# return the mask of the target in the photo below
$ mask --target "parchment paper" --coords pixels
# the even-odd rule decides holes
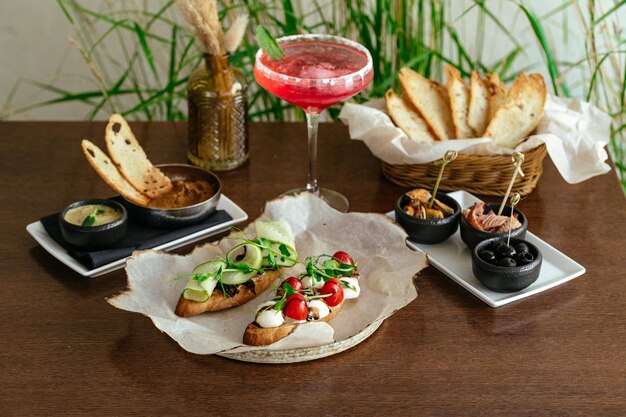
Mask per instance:
[[[412,277],[426,266],[426,255],[410,250],[405,243],[406,233],[383,214],[339,213],[311,194],[305,193],[295,197],[285,197],[269,202],[262,216],[275,220],[285,219],[289,222],[296,238],[296,247],[301,261],[310,255],[331,254],[338,250],[344,250],[357,260],[360,274],[361,296],[354,300],[346,300],[339,314],[329,323],[308,323],[298,326],[295,332],[281,341],[262,349],[285,349],[317,346],[347,339],[377,320],[385,319],[418,297]],[[128,290],[108,300],[114,307],[143,314],[151,318],[156,326],[175,340],[187,351],[199,354],[209,354],[221,352],[237,352],[260,349],[242,345],[242,337],[246,326],[253,320],[257,305],[273,297],[276,284],[245,305],[220,312],[204,314],[190,318],[179,318],[173,312],[186,280],[172,281],[180,273],[188,273],[199,263],[224,254],[235,242],[230,239],[224,239],[217,244],[209,244],[198,247],[190,254],[185,256],[150,250],[137,252],[127,261]],[[304,271],[302,265],[284,271],[284,277]],[[254,237],[254,227],[252,223],[243,231],[247,236]]]
[[[385,162],[396,165],[405,164],[421,164],[441,159],[447,150],[455,150],[466,154],[487,155],[510,154],[515,150],[525,152],[545,143],[550,157],[564,179],[569,183],[578,183],[609,171],[610,167],[606,162],[608,155],[604,148],[608,144],[610,137],[610,116],[593,105],[579,100],[561,98],[548,94],[544,115],[534,134],[514,149],[496,146],[490,138],[484,138],[438,141],[433,144],[416,142],[408,138],[404,132],[395,126],[384,110],[384,101],[380,99],[373,100],[363,105],[346,102],[339,116],[342,121],[349,126],[351,139],[362,140],[374,155]]]

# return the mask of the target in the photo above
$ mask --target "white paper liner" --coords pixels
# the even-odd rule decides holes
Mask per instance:
[[[514,149],[499,147],[489,138],[451,140],[428,143],[417,142],[409,139],[403,131],[395,126],[384,110],[384,101],[380,99],[373,100],[363,105],[346,102],[339,116],[342,121],[349,126],[350,135],[352,139],[363,141],[374,156],[389,164],[398,165],[428,163],[442,158],[447,150],[455,150],[464,154],[485,155],[495,155],[510,154],[514,151],[526,152],[545,142],[548,153],[561,175],[567,182],[573,184],[610,171],[610,167],[606,162],[608,155],[604,148],[608,144],[610,137],[610,116],[593,105],[579,100],[561,98],[548,94],[544,115],[534,134]]]
[[[114,307],[143,314],[151,318],[156,326],[175,340],[187,351],[199,354],[211,354],[221,352],[242,352],[257,349],[278,350],[317,346],[344,340],[358,333],[377,320],[385,319],[418,297],[412,277],[427,265],[425,254],[410,250],[405,244],[406,232],[382,214],[340,213],[312,194],[304,193],[296,197],[285,197],[267,203],[263,216],[275,220],[283,219],[289,222],[296,238],[297,250],[302,261],[309,255],[331,254],[338,250],[345,250],[358,262],[361,291],[360,298],[345,301],[339,314],[329,323],[308,323],[298,326],[291,335],[270,346],[258,348],[242,345],[242,336],[247,325],[253,320],[256,308],[259,304],[273,297],[278,281],[268,290],[245,305],[220,312],[204,314],[189,318],[176,317],[174,310],[186,280],[171,281],[177,274],[190,272],[197,264],[223,254],[235,243],[229,239],[197,247],[191,254],[184,256],[150,250],[135,252],[127,262],[128,290],[108,300]],[[304,270],[301,265],[293,269],[285,270],[283,278]],[[254,227],[252,223],[244,231],[248,237],[253,237]]]

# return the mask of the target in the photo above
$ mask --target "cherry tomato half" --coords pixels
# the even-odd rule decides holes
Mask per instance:
[[[295,293],[288,298],[285,305],[284,310],[286,316],[295,320],[306,320],[309,313],[309,309],[307,305],[306,301],[303,295],[298,293]]]
[[[303,284],[302,284],[301,280],[295,277],[291,276],[286,279],[282,282],[278,288],[276,293],[278,297],[279,296],[282,297],[283,293],[283,289],[285,288],[285,284],[286,284],[290,285],[295,292],[301,292],[303,288]]]
[[[350,265],[355,265],[354,261],[351,256],[347,253],[343,251],[337,251],[333,256],[333,258],[341,264]],[[354,268],[354,273],[353,271],[352,276],[357,276],[358,272],[356,268]]]
[[[325,302],[331,307],[334,307],[340,304],[344,300],[344,295],[343,288],[341,284],[338,280],[334,278],[329,278],[321,289],[321,295],[332,294],[329,296],[324,298]]]
[[[334,253],[333,258],[339,262],[345,264],[350,265],[354,265],[354,261],[351,256],[347,253],[343,251],[338,251]]]

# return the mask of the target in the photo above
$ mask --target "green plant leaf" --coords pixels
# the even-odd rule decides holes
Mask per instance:
[[[259,25],[256,30],[256,34],[257,40],[261,48],[267,55],[271,60],[281,60],[284,56],[284,52],[283,50],[269,32],[264,26]]]

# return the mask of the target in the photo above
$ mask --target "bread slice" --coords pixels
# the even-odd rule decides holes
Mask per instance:
[[[108,152],[122,174],[135,189],[151,198],[155,198],[162,194],[171,190],[172,186],[171,180],[167,177],[149,161],[143,149],[137,141],[125,119],[120,114],[114,114],[110,118],[106,128],[106,132],[105,136]]]
[[[185,299],[181,294],[175,310],[176,315],[182,317],[187,317],[197,315],[206,312],[212,312],[219,311],[245,304],[267,289],[280,275],[280,270],[268,271],[261,275],[251,278],[254,285],[254,291],[252,291],[245,285],[238,285],[239,292],[234,297],[226,297],[217,287],[206,302],[198,302]]]
[[[504,147],[513,148],[525,139],[535,128],[543,116],[547,93],[545,84],[542,76],[538,74],[527,75],[522,72],[515,81],[507,95],[507,99],[505,103],[495,114],[488,126],[484,135],[486,137],[492,137],[497,145]]]
[[[243,343],[250,346],[266,346],[275,343],[289,335],[298,325],[298,323],[285,323],[280,326],[271,328],[265,328],[258,326],[255,322],[248,324],[243,336]],[[315,321],[320,322],[328,322],[334,318],[337,315],[343,304],[343,302],[332,309],[329,314],[323,318]]]
[[[493,117],[499,108],[503,105],[506,100],[507,90],[503,83],[501,82],[497,73],[491,73],[486,75],[486,82],[488,93],[488,108],[487,125],[493,118]]]
[[[486,84],[480,77],[476,71],[473,71],[471,75],[470,86],[470,98],[468,112],[468,124],[474,131],[477,137],[480,137],[484,132],[486,128],[488,120],[488,111],[489,107],[488,102],[488,92]]]
[[[429,130],[428,125],[411,105],[389,88],[385,95],[385,102],[388,113],[396,126],[403,130],[410,139],[419,142],[434,142],[435,138]]]
[[[150,201],[148,197],[138,192],[120,173],[113,162],[101,149],[88,140],[84,140],[80,143],[85,156],[90,165],[107,184],[127,200],[142,206],[146,206]]]
[[[459,70],[450,65],[446,64],[444,70],[447,82],[447,90],[450,103],[452,119],[455,129],[455,138],[459,139],[476,137],[474,130],[468,125],[468,112],[470,97],[470,92],[463,79]]]
[[[429,80],[411,69],[405,67],[400,70],[399,79],[404,91],[404,96],[409,99],[429,126],[438,140],[445,140],[455,137],[454,127],[451,119],[449,102],[442,92],[442,87],[435,81]]]

